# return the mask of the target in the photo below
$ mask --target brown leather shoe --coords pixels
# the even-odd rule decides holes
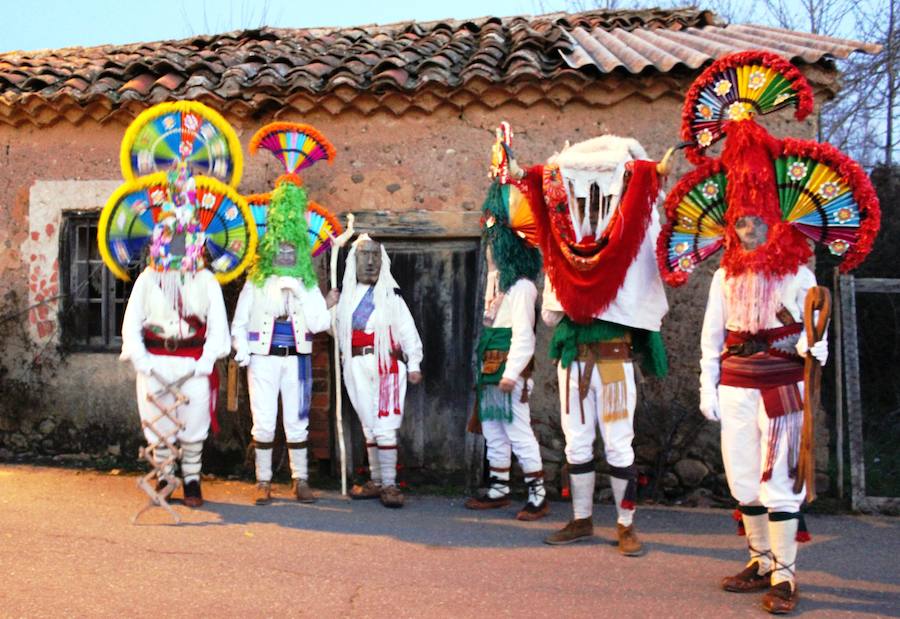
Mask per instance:
[[[293,480],[292,492],[295,496],[297,501],[303,503],[313,503],[316,499],[307,481],[300,479]]]
[[[254,502],[256,506],[268,505],[271,501],[271,482],[257,482],[256,491]]]
[[[636,534],[635,528],[633,524],[626,527],[617,523],[618,547],[620,554],[627,556],[640,556],[643,552],[643,546]]]
[[[540,504],[536,506],[529,501],[525,505],[516,515],[516,519],[520,521],[535,521],[548,515],[550,510],[549,505],[549,501],[545,498]]]
[[[771,587],[764,595],[762,599],[763,608],[771,614],[787,614],[792,612],[795,608],[799,599],[798,588],[794,584],[793,589],[790,582],[782,582]]]
[[[592,519],[590,517],[581,519],[573,519],[562,529],[552,534],[543,540],[545,544],[556,545],[562,545],[590,539],[593,535],[593,528]]]
[[[377,483],[372,480],[367,480],[364,485],[354,484],[349,493],[351,499],[360,500],[372,499],[379,498],[381,494],[382,488],[381,484]]]
[[[385,507],[394,508],[401,508],[404,503],[404,496],[398,487],[394,485],[383,487],[380,496],[381,502]]]
[[[186,507],[195,508],[202,506],[204,502],[202,496],[201,486],[199,480],[193,480],[184,484],[184,497],[183,502]]]
[[[465,509],[478,510],[485,510],[507,507],[511,502],[507,494],[497,498],[492,498],[485,494],[484,496],[478,497],[470,497],[464,504]]]
[[[761,575],[759,573],[759,563],[755,560],[743,570],[736,575],[724,577],[721,582],[721,586],[725,591],[734,592],[751,592],[765,589],[770,586],[770,581],[771,571]]]

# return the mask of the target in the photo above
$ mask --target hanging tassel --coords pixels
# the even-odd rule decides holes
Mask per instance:
[[[746,536],[746,532],[743,521],[743,515],[739,508],[737,508],[732,512],[732,517],[737,523],[737,536]]]
[[[798,516],[798,529],[795,538],[796,541],[800,543],[805,543],[811,541],[811,536],[807,528],[804,516],[801,512]]]

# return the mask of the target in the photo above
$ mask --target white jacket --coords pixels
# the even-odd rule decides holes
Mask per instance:
[[[317,286],[307,290],[300,279],[270,276],[260,288],[248,279],[240,294],[232,323],[232,344],[238,356],[248,353],[258,355],[269,355],[270,347],[276,318],[286,310],[292,322],[296,339],[297,353],[308,354],[312,351],[311,339],[307,339],[307,335],[325,331],[330,325],[330,315],[323,296]],[[278,307],[282,302],[273,302],[272,293],[273,287],[279,298],[285,285],[290,283],[287,306]]]
[[[536,339],[535,332],[535,305],[537,297],[537,290],[535,285],[532,281],[522,277],[506,292],[491,326],[498,328],[512,328],[512,336],[503,378],[511,380],[517,380],[534,355]]]

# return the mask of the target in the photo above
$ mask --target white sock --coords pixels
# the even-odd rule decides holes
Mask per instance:
[[[769,520],[769,535],[774,562],[771,584],[776,585],[782,582],[790,582],[793,590],[795,579],[795,564],[798,544],[796,537],[799,521],[795,518],[781,521],[775,521]]]
[[[272,465],[273,449],[256,447],[255,450],[256,478],[258,482],[270,482],[272,478]]]
[[[542,476],[532,476],[526,475],[524,479],[528,487],[528,502],[534,506],[538,506],[545,500],[546,494]]]
[[[505,497],[509,494],[509,485],[510,473],[509,466],[503,467],[496,467],[506,469],[502,471],[496,471],[492,466],[489,473],[491,479],[487,494],[487,498],[494,499]]]
[[[769,522],[767,512],[759,515],[753,515],[741,514],[748,545],[750,546],[750,559],[747,564],[748,566],[755,561],[759,564],[758,572],[759,576],[772,570],[771,551],[771,546],[769,538]]]
[[[201,467],[203,442],[181,442],[182,455],[181,466],[183,479],[186,483],[200,479]]]
[[[308,480],[308,469],[307,448],[293,448],[289,450],[289,457],[292,479]]]
[[[593,500],[593,495],[595,484],[595,472],[588,473],[571,474],[569,478],[574,518],[579,519],[589,518],[592,516]]]
[[[613,492],[616,510],[617,510],[617,523],[628,528],[632,523],[635,510],[623,508],[621,504],[626,492],[628,480],[610,476],[610,482]]]
[[[398,451],[396,446],[389,448],[384,448],[383,446],[379,448],[378,458],[379,466],[381,473],[381,481],[384,486],[394,486],[396,483],[396,468],[398,456]]]
[[[380,465],[379,451],[377,445],[370,445],[367,443],[366,449],[369,463],[370,477],[374,483],[380,485],[382,482],[382,477]]]

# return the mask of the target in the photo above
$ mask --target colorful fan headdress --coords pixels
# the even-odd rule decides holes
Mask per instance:
[[[858,164],[828,144],[790,138],[778,141],[756,122],[755,117],[794,104],[798,120],[812,112],[813,94],[805,78],[794,66],[778,56],[757,50],[725,56],[708,67],[689,89],[682,116],[682,138],[693,142],[686,153],[697,168],[680,179],[666,198],[667,222],[658,240],[657,256],[664,281],[675,286],[683,284],[697,264],[724,247],[723,266],[730,276],[753,270],[778,277],[791,273],[808,260],[812,252],[807,239],[825,245],[834,255],[843,257],[841,269],[846,272],[861,263],[870,251],[881,222],[877,197],[869,179]],[[734,230],[735,221],[744,216],[758,216],[769,226],[768,240],[754,251],[743,250]],[[704,154],[707,147],[724,136],[725,142],[721,158],[712,159]]]
[[[286,182],[300,188],[303,184],[298,172],[309,167],[322,160],[333,161],[337,150],[319,131],[307,124],[279,122],[266,125],[256,132],[250,141],[250,153],[254,154],[261,148],[270,151],[284,167],[284,173],[276,181],[276,189]],[[339,236],[343,230],[337,218],[321,205],[308,199],[304,188],[304,215],[306,219],[310,253],[313,258],[330,248],[332,238]],[[273,196],[271,192],[247,196],[256,224],[259,236],[263,239],[269,224],[269,211]]]
[[[191,271],[209,266],[222,284],[234,279],[246,268],[256,249],[257,234],[250,210],[244,199],[231,187],[215,178],[195,174],[197,160],[178,157],[168,161],[168,170],[135,177],[126,173],[128,180],[115,191],[104,206],[98,226],[98,246],[105,264],[119,279],[130,280],[129,270],[142,260],[145,250],[149,250],[148,261],[153,269]],[[138,116],[126,132],[121,152],[132,152],[136,136],[148,135],[145,129],[156,124],[165,115],[190,113],[199,127],[212,118],[221,135],[235,135],[230,126],[209,108],[192,102],[154,106]],[[240,148],[229,155],[232,177],[239,176]]]
[[[120,163],[123,176],[126,180],[133,180],[139,176],[172,169],[183,163],[188,165],[191,175],[201,175],[213,178],[235,187],[240,183],[243,163],[240,143],[235,132],[228,122],[214,110],[201,103],[193,101],[178,101],[154,105],[143,112],[133,121],[127,130],[120,149]]]

